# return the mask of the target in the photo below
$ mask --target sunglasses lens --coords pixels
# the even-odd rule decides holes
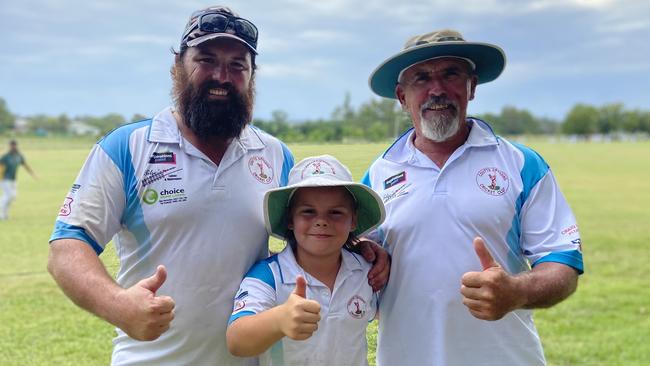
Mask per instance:
[[[238,19],[235,23],[235,29],[237,33],[243,36],[248,38],[253,41],[257,41],[257,30],[255,26],[250,22],[243,19]]]
[[[226,30],[228,23],[228,19],[226,16],[219,14],[206,14],[200,17],[200,29],[205,32],[223,32]]]

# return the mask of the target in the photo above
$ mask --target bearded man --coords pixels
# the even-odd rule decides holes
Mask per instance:
[[[172,70],[174,107],[166,108],[151,119],[119,127],[95,144],[60,210],[50,242],[48,269],[60,287],[76,304],[116,326],[112,365],[256,365],[256,359],[235,358],[227,351],[225,334],[235,294],[244,275],[255,262],[268,256],[268,234],[265,228],[262,202],[265,191],[285,184],[294,160],[286,146],[275,138],[249,125],[253,107],[258,31],[254,24],[221,5],[193,12],[185,28]],[[389,269],[386,253],[375,244],[366,247],[365,257],[377,259],[368,278],[375,289],[386,284]],[[98,257],[112,238],[120,263],[116,279],[112,279]]]
[[[460,33],[450,30],[441,30],[413,37],[407,41],[404,49],[381,64],[370,76],[370,88],[380,96],[397,99],[412,121],[413,127],[398,139],[369,169],[363,181],[383,196],[387,218],[374,235],[392,255],[391,279],[381,297],[377,365],[545,365],[545,360],[540,340],[532,319],[532,309],[551,306],[563,300],[575,291],[579,274],[583,272],[580,238],[575,218],[559,189],[551,171],[542,158],[531,149],[495,135],[487,122],[467,116],[468,103],[474,99],[477,85],[497,79],[505,67],[504,50],[492,44],[465,41]]]

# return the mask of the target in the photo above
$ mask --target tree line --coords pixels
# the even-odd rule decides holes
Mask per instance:
[[[316,142],[383,141],[394,138],[412,126],[410,120],[396,101],[387,99],[372,99],[355,108],[351,104],[350,94],[346,94],[343,103],[334,109],[329,119],[321,119],[298,122],[291,121],[287,113],[280,110],[274,111],[270,119],[254,119],[252,124],[286,142]],[[525,109],[508,106],[503,107],[500,113],[489,113],[472,115],[488,122],[498,135],[526,135],[559,134],[575,135],[586,137],[596,134],[629,133],[639,133],[650,134],[650,111],[627,109],[619,102],[598,107],[585,104],[576,104],[561,121],[537,117]],[[72,118],[64,114],[57,116],[50,116],[42,114],[20,118],[24,123],[20,132],[40,135],[55,134],[65,135],[80,132],[72,128],[74,123],[92,127],[90,134],[102,135],[123,124],[148,118],[143,115],[137,114],[128,119],[118,114],[112,113],[104,116],[80,116]],[[0,134],[16,131],[18,118],[11,113],[4,99],[0,98]]]

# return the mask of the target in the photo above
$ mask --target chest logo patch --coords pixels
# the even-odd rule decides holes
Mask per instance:
[[[150,164],[176,164],[176,155],[172,152],[154,152],[150,158],[149,161]]]
[[[347,303],[347,311],[353,318],[357,319],[361,319],[366,314],[367,310],[367,304],[365,300],[357,295],[353,295]]]
[[[476,175],[476,183],[481,190],[486,193],[493,196],[500,196],[506,193],[509,187],[509,178],[506,173],[499,169],[494,167],[480,169]]]
[[[264,184],[270,184],[273,180],[273,170],[271,166],[266,159],[260,156],[254,156],[249,159],[248,166],[250,173],[259,181]]]
[[[387,189],[392,187],[398,184],[406,181],[406,175],[405,171],[403,171],[399,173],[392,176],[388,178],[384,181],[384,189]]]

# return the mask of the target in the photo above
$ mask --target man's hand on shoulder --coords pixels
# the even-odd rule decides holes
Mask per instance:
[[[364,238],[355,245],[366,261],[373,264],[371,269],[368,274],[368,282],[375,292],[376,292],[384,288],[389,279],[390,269],[390,257],[387,251],[374,241]]]

